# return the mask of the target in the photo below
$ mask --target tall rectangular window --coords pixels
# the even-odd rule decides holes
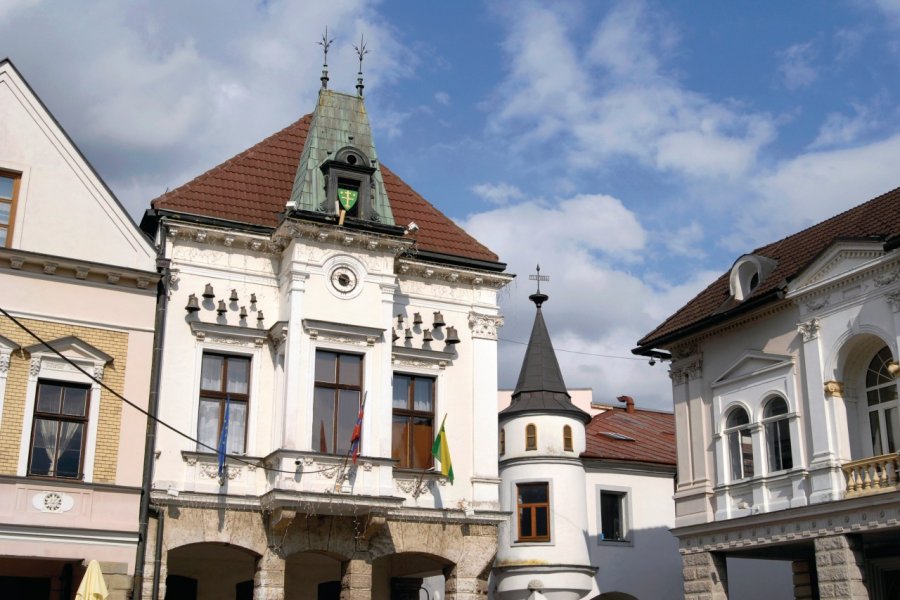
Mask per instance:
[[[85,438],[88,416],[90,386],[42,380],[38,382],[28,473],[30,475],[78,479],[82,477]]]
[[[543,542],[550,541],[550,518],[549,483],[537,483],[517,484],[518,542]]]
[[[600,530],[601,540],[606,541],[627,541],[626,515],[626,505],[627,493],[603,490],[601,490],[599,499],[600,505]]]
[[[203,445],[198,447],[198,451],[210,452],[218,448],[227,408],[228,424],[226,452],[230,454],[244,454],[246,450],[247,420],[249,404],[249,393],[250,361],[249,357],[204,353],[202,360],[198,428],[197,438]]]
[[[16,201],[20,179],[19,175],[8,172],[0,171],[0,247],[7,247],[11,245],[12,241],[12,230],[14,222]]]
[[[431,449],[434,439],[434,406],[435,380],[429,377],[395,374],[393,378],[392,454],[392,458],[398,462],[398,467],[403,468],[423,469],[432,466],[433,460]]]
[[[358,415],[362,393],[363,369],[363,357],[359,355],[316,350],[313,414],[312,449],[324,454],[345,454],[349,452],[352,434]]]

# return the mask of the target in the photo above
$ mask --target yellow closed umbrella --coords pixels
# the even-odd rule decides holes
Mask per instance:
[[[91,560],[78,588],[75,598],[78,600],[106,600],[109,594],[99,564],[96,560]]]

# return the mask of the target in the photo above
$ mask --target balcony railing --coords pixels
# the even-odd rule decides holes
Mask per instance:
[[[847,480],[846,497],[862,496],[896,490],[900,489],[900,454],[888,454],[849,462],[842,465],[842,469]]]

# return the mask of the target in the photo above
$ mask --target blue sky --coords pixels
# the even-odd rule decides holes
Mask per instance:
[[[381,161],[499,254],[520,277],[504,293],[500,385],[513,386],[533,317],[528,276],[538,261],[551,279],[545,315],[558,350],[569,387],[592,387],[599,401],[630,393],[643,407],[668,408],[671,402],[666,367],[627,358],[636,340],[694,295],[741,254],[900,185],[900,89],[900,0],[722,3],[630,1],[612,2],[438,2],[342,0],[327,2],[175,1],[52,3],[39,0],[0,1],[0,52],[9,56],[135,217],[155,198],[293,121],[313,108],[321,62],[319,40],[326,24],[336,40],[329,58],[333,88],[352,91],[357,70],[352,45],[365,33],[370,51],[365,66],[367,101]]]

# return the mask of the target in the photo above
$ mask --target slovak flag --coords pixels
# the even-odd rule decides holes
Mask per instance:
[[[359,409],[358,417],[351,436],[350,454],[351,453],[354,465],[356,464],[360,451],[361,431],[364,414],[364,409],[366,397],[365,394]]]

